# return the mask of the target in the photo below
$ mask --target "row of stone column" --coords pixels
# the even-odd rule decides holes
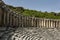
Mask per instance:
[[[50,19],[38,18],[28,16],[24,16],[20,14],[18,14],[5,7],[4,10],[3,9],[0,13],[0,24],[3,24],[5,26],[14,26],[27,27],[42,27],[40,28],[44,27],[49,28],[60,27],[60,20],[56,19],[58,20],[52,19]]]
[[[12,12],[8,13],[5,12],[4,15],[4,25],[14,26],[27,27],[37,27],[46,28],[44,27],[49,28],[60,27],[60,20],[47,19],[36,18],[34,17],[29,17],[18,14]]]
[[[59,20],[55,20],[45,19],[40,19],[39,22],[39,27],[44,28],[56,28],[60,27],[60,21]]]

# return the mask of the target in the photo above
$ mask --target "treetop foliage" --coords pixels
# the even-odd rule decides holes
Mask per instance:
[[[26,16],[30,16],[34,17],[45,18],[56,19],[60,19],[60,13],[50,12],[45,11],[45,12],[34,10],[26,9],[22,7],[15,7],[7,5],[9,8],[18,13]]]

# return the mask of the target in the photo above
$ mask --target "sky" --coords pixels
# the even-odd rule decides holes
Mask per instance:
[[[55,12],[60,12],[60,0],[3,0],[6,4],[14,6],[18,6],[23,7],[29,9],[35,10],[42,11]]]

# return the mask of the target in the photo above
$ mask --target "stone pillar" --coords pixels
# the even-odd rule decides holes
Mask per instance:
[[[11,15],[10,15],[10,26],[13,26],[13,13],[10,13]],[[9,23],[7,23],[7,26]],[[8,18],[8,17],[7,17]],[[9,20],[9,19],[8,19]]]
[[[47,28],[49,28],[49,20],[47,20],[47,25],[48,23]]]
[[[26,28],[28,25],[28,17],[26,17]]]
[[[53,28],[53,21],[51,19],[51,28]]]
[[[34,18],[34,27],[36,27],[36,18]]]
[[[32,18],[30,16],[30,21],[31,25],[30,25],[32,28]]]
[[[18,22],[17,20],[18,24],[18,28],[19,26],[19,15],[16,16],[18,16],[17,18]]]
[[[18,22],[17,20],[18,24],[18,28],[19,26],[19,15],[17,15],[18,20],[17,18]]]
[[[54,29],[56,27],[56,23],[54,19]]]
[[[45,20],[45,27],[48,28],[48,20]]]
[[[43,29],[43,18],[42,21],[42,26],[41,26]]]
[[[19,13],[19,26],[20,28],[22,23],[21,22],[21,15]]]
[[[5,12],[5,26],[7,26],[7,12]]]
[[[7,13],[7,23],[9,27],[9,14],[11,13]]]
[[[18,14],[16,14],[16,26],[18,26]]]
[[[51,18],[50,20],[50,29],[51,27]]]
[[[53,24],[52,23],[53,27],[54,28],[55,28],[54,24],[54,20],[52,20]]]
[[[16,14],[14,14],[13,19],[14,17],[13,21],[14,19],[13,24],[15,27],[18,25],[18,19]]]
[[[57,19],[56,24],[56,28],[59,28],[59,21]]]
[[[40,27],[39,23],[40,21],[39,20],[41,19],[37,18],[36,21],[37,21],[36,25],[37,23],[37,27]]]
[[[59,20],[57,21],[58,23],[57,24],[57,28],[59,28]]]
[[[46,27],[45,23],[46,25],[46,20],[44,18],[43,23],[44,26],[42,27]]]
[[[56,27],[56,23],[57,23],[55,19],[55,29]]]
[[[48,26],[48,18],[45,22],[46,29],[47,27],[48,29],[49,24]]]
[[[25,17],[25,28],[26,26],[26,15]]]
[[[3,19],[4,13],[4,12],[2,8],[0,8],[0,26],[2,26],[4,19],[3,21],[4,17]]]
[[[21,20],[22,24],[22,28],[23,26],[23,15]]]
[[[59,22],[59,29],[60,27],[60,20]]]
[[[52,27],[51,26],[50,20],[48,20],[48,24],[49,24],[48,28]]]
[[[56,25],[56,29],[57,27],[57,20],[55,21]]]
[[[32,18],[32,27],[33,25],[33,16]]]
[[[39,26],[41,29],[42,23],[42,19],[39,19]]]

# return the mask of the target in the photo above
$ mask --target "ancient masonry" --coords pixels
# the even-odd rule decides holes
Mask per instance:
[[[18,14],[7,7],[3,1],[0,1],[0,26],[9,26],[13,27],[17,26],[22,27],[35,27],[48,28],[59,28],[60,26],[60,19],[51,19],[39,18],[27,16],[24,16],[20,14]]]

